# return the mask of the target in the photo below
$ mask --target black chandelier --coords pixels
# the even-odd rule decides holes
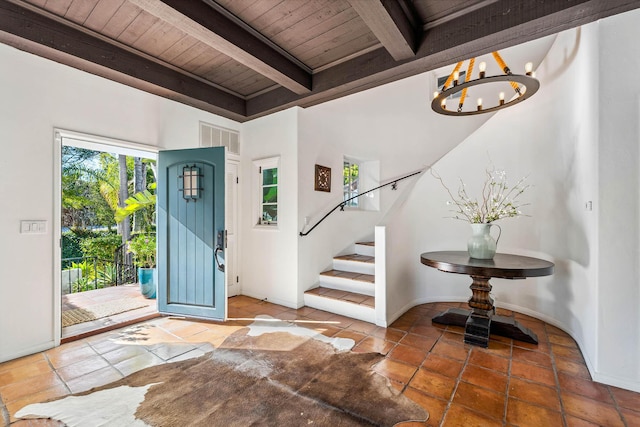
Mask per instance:
[[[453,116],[463,116],[493,112],[498,110],[521,102],[535,94],[539,88],[540,82],[534,77],[532,63],[525,64],[525,75],[513,74],[497,50],[491,54],[504,74],[492,76],[485,76],[486,64],[482,61],[479,65],[478,79],[471,79],[474,70],[475,58],[470,58],[463,82],[459,81],[461,68],[465,61],[458,62],[444,84],[440,92],[435,92],[431,107],[436,113]],[[478,98],[475,108],[464,108],[468,88],[498,82],[508,82],[515,93],[509,100],[505,100],[505,94],[502,90],[495,98],[496,103],[489,106],[483,105],[483,98]],[[448,99],[453,99],[452,103],[457,101],[457,108],[450,108],[447,104]],[[451,96],[461,92],[459,97]]]

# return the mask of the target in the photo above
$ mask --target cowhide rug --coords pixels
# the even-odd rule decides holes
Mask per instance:
[[[338,351],[330,344],[306,336],[280,332],[251,336],[245,328],[229,336],[222,346],[198,358],[151,367],[100,388],[45,403],[29,405],[15,413],[17,418],[49,418],[62,421],[69,426],[263,426],[362,426],[367,425],[392,426],[405,421],[424,421],[429,417],[426,411],[391,387],[386,379],[370,369],[384,357],[376,353],[357,353]]]

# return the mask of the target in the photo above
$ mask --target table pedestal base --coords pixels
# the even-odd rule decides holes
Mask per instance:
[[[470,310],[455,308],[451,308],[431,319],[433,322],[441,324],[465,327],[465,343],[487,347],[490,333],[534,344],[538,344],[538,339],[535,333],[512,318],[498,315],[492,315],[492,311],[488,311],[485,317],[484,313],[473,312]]]

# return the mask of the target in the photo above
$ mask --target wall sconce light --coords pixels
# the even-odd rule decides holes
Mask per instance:
[[[200,170],[196,165],[191,166],[187,166],[183,167],[183,173],[180,178],[182,179],[182,187],[183,197],[187,202],[191,201],[195,201],[200,198],[200,194],[203,189],[199,186],[201,174],[200,175]]]

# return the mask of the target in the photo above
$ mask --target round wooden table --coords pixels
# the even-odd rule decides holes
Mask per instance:
[[[466,251],[438,251],[420,254],[421,263],[444,272],[469,275],[472,279],[471,289],[472,295],[469,301],[470,310],[452,308],[434,317],[432,321],[438,323],[465,327],[465,336],[463,340],[467,343],[487,347],[490,333],[510,337],[514,339],[537,344],[538,340],[535,333],[510,317],[495,315],[495,308],[490,293],[492,287],[488,280],[492,278],[517,279],[545,276],[553,274],[554,264],[548,261],[536,258],[507,254],[496,253],[492,260],[486,260],[470,258]]]

